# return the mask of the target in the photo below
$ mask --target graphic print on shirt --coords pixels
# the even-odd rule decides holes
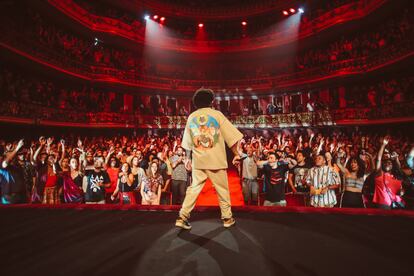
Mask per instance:
[[[296,167],[294,170],[294,183],[295,187],[300,187],[304,185],[303,183],[305,180],[308,173],[308,168],[302,167]]]
[[[101,190],[101,187],[97,185],[100,183],[103,183],[104,181],[103,176],[99,176],[98,174],[95,178],[92,174],[90,177],[90,184],[91,182],[90,189],[94,192],[98,192],[98,190]]]
[[[270,184],[275,185],[282,184],[284,179],[280,171],[278,170],[272,170],[271,173]]]
[[[216,143],[217,144],[220,133],[220,129],[219,124],[216,119],[209,115],[200,114],[202,115],[195,116],[191,121],[189,125],[193,142],[196,149],[203,150],[207,150],[214,147]]]

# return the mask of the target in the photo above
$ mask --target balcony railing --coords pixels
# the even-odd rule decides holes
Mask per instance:
[[[5,122],[21,123],[41,125],[84,127],[121,128],[147,128],[180,129],[184,128],[186,124],[187,116],[149,116],[137,114],[128,114],[109,112],[95,112],[97,113],[52,108],[39,105],[18,103],[16,102],[2,102],[0,105],[0,121]],[[414,122],[414,102],[397,103],[374,108],[352,108],[311,112],[281,114],[271,115],[243,116],[229,116],[229,120],[239,128],[263,128],[296,127],[346,125],[377,124],[399,122]]]
[[[139,68],[129,71],[91,64],[85,62],[75,61],[60,53],[54,52],[48,45],[44,45],[31,41],[25,36],[11,30],[5,31],[5,35],[2,38],[1,46],[33,60],[61,70],[67,73],[93,81],[124,84],[130,86],[169,90],[173,89],[185,92],[191,92],[201,87],[208,87],[217,90],[225,88],[226,90],[237,89],[242,92],[247,89],[257,92],[281,88],[293,88],[306,84],[336,77],[369,72],[410,57],[414,55],[414,36],[409,36],[406,40],[400,41],[398,45],[392,45],[370,55],[348,60],[334,62],[322,66],[293,73],[280,75],[273,77],[267,77],[251,79],[235,80],[186,80],[146,75],[139,72]]]
[[[142,6],[165,16],[175,16],[179,15],[180,17],[197,18],[198,20],[209,19],[214,19],[223,18],[227,19],[234,18],[246,17],[277,10],[287,6],[292,7],[297,3],[291,0],[274,1],[276,0],[260,1],[247,5],[241,5],[229,7],[224,7],[220,5],[216,7],[205,8],[180,5],[177,5],[172,2],[170,3],[164,3],[160,1],[144,0],[140,0],[135,2],[138,5],[142,5]]]

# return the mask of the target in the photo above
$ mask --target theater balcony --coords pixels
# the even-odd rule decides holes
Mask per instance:
[[[142,129],[181,129],[185,127],[187,116],[151,116],[136,114],[125,114],[117,112],[83,112],[67,110],[63,110],[58,108],[46,108],[42,105],[26,104],[8,101],[0,103],[0,122],[6,123],[45,126],[49,126],[97,128],[119,128]],[[312,112],[300,112],[283,114],[267,115],[244,116],[244,115],[229,116],[230,121],[240,128],[247,129],[272,129],[277,128],[300,127],[346,126],[353,125],[368,125],[398,123],[414,122],[414,113],[413,106],[414,102],[406,102],[404,103],[393,104],[372,108],[347,108],[331,110],[323,110]]]
[[[334,29],[331,33],[339,32],[332,27],[341,26],[353,22],[353,27],[360,24],[359,20],[363,19],[385,5],[388,1],[380,0],[340,1],[339,5],[315,14],[311,19],[301,19],[300,13],[291,16],[291,20],[281,24],[283,17],[282,10],[294,6],[298,9],[298,1],[284,1],[273,3],[276,1],[265,1],[264,5],[254,4],[256,8],[248,9],[243,8],[243,11],[250,12],[243,17],[237,9],[232,8],[216,14],[216,10],[183,8],[172,5],[160,4],[161,2],[145,1],[138,11],[149,10],[154,11],[152,16],[161,17],[157,14],[162,14],[167,17],[167,21],[173,21],[167,16],[173,16],[175,21],[179,21],[186,17],[193,18],[198,15],[197,20],[205,22],[206,17],[210,20],[217,20],[210,25],[216,25],[225,24],[220,21],[230,20],[232,15],[242,17],[236,22],[232,21],[229,25],[213,31],[202,32],[195,27],[192,29],[190,24],[196,27],[198,21],[176,24],[185,26],[178,30],[179,35],[174,35],[168,31],[163,31],[163,22],[155,24],[151,18],[144,20],[134,19],[127,22],[117,18],[95,14],[86,8],[73,0],[48,0],[49,4],[57,10],[91,31],[112,36],[121,37],[139,44],[171,51],[202,53],[224,53],[261,50],[273,48],[289,44],[305,38],[314,37],[328,29]],[[269,7],[273,13],[266,18],[281,16],[276,22],[265,23],[260,22],[257,29],[249,33],[250,23],[246,21],[246,17],[259,13],[263,17],[263,12],[269,12]],[[153,32],[157,27],[158,39],[150,39],[148,29],[150,24]],[[246,25],[235,32],[235,26],[239,27],[242,20]],[[221,39],[224,32],[229,39]],[[259,28],[269,29],[264,34]],[[133,4],[129,3],[128,7],[132,9]],[[273,4],[278,6],[272,8]],[[214,38],[209,38],[212,34]],[[184,39],[180,37],[188,36]]]

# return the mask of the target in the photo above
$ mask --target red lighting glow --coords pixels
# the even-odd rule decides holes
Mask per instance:
[[[153,18],[154,20],[158,19],[158,15],[154,15]]]
[[[246,20],[245,22],[244,20],[241,24],[244,26],[248,25],[247,24]]]
[[[165,21],[165,17],[161,17],[160,20],[160,21],[164,22],[162,21]]]
[[[289,11],[292,13],[295,13],[296,10],[293,8],[292,7]]]
[[[284,9],[283,13],[286,17],[289,13],[285,10]]]
[[[203,23],[199,23],[198,26],[200,28],[201,28],[205,25]]]

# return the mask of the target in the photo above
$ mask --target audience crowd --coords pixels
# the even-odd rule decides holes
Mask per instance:
[[[409,134],[393,130],[387,133],[369,128],[326,128],[314,129],[310,127],[279,130],[244,130],[245,135],[237,147],[242,160],[233,164],[239,175],[245,205],[336,207],[398,209],[405,208],[412,209],[414,205],[414,145]],[[190,153],[181,148],[181,132],[176,129],[159,135],[80,137],[58,135],[48,138],[12,140],[0,139],[0,204],[135,204],[150,205],[181,204],[191,180],[192,161]],[[169,83],[173,89],[186,82],[211,80],[219,82],[243,79],[250,85],[256,79],[277,85],[276,79],[269,79],[280,75],[283,82],[289,74],[295,77],[321,76],[344,70],[367,68],[367,64],[378,64],[396,53],[404,53],[412,49],[414,28],[410,8],[370,29],[344,36],[317,48],[301,50],[295,58],[288,55],[266,65],[256,66],[224,65],[208,70],[185,64],[181,67],[157,66],[144,60],[141,53],[117,48],[96,37],[87,38],[63,28],[45,16],[19,4],[8,3],[17,10],[9,13],[2,11],[1,28],[4,33],[4,42],[16,42],[32,51],[44,60],[71,68],[92,77],[107,77],[135,81],[146,79]],[[157,96],[152,96],[147,105],[132,93],[111,92],[93,85],[69,85],[32,76],[6,68],[0,68],[0,115],[45,120],[83,122],[135,123],[140,115],[173,115],[188,116],[190,110],[175,103],[175,108],[161,104]],[[276,93],[273,100],[264,108],[256,98],[247,106],[240,106],[235,119],[242,121],[249,115],[271,115],[282,113],[280,117],[292,117],[292,121],[310,125],[300,117],[310,117],[304,112],[326,111],[330,117],[326,124],[339,119],[374,119],[412,116],[413,89],[414,77],[401,75],[397,78],[390,76],[377,83],[371,82],[352,83],[344,87],[333,87],[301,92],[308,95],[308,100],[294,105]],[[130,26],[133,31],[144,32],[143,24],[130,13],[80,0],[75,1],[91,12],[113,19],[114,25],[119,20]],[[312,11],[305,20],[352,1],[335,0]],[[227,115],[233,115],[230,104],[217,103],[217,108]],[[195,35],[184,29],[180,37]],[[277,122],[277,116],[261,116]]]
[[[29,75],[18,69],[4,68],[0,71],[0,115],[9,116],[54,120],[58,121],[64,119],[71,121],[83,122],[87,120],[86,112],[96,117],[100,113],[105,113],[108,122],[121,122],[127,120],[124,115],[174,116],[187,116],[191,110],[188,106],[177,104],[180,97],[176,97],[177,101],[173,105],[167,106],[165,96],[148,96],[146,103],[142,102],[143,97],[135,92],[122,93],[118,91],[110,91],[90,85],[78,85],[52,81],[48,78]],[[298,112],[310,112],[323,110],[336,111],[341,111],[338,116],[358,117],[352,115],[360,110],[364,110],[364,118],[380,118],[403,117],[412,116],[410,105],[414,99],[411,92],[414,87],[414,77],[392,77],[384,79],[380,83],[364,82],[347,86],[344,95],[338,95],[338,87],[329,88],[329,97],[323,99],[319,94],[327,89],[314,89],[302,91],[305,95],[310,94],[309,99],[301,104],[288,103],[289,108],[284,108],[281,101],[283,98],[278,93],[274,93],[274,100],[265,106],[261,106],[259,101],[250,100],[249,104],[237,102],[238,110],[231,109],[230,105],[222,105],[218,101],[215,108],[227,115],[235,116],[242,115],[269,115]],[[124,95],[132,97],[132,106],[125,110]],[[133,116],[130,121],[137,120]],[[348,112],[342,112],[345,108]]]
[[[246,131],[244,139],[238,144],[241,161],[234,164],[239,171],[245,204],[277,206],[296,205],[320,207],[374,207],[388,209],[413,207],[414,189],[414,150],[411,138],[396,131],[382,135],[375,131],[352,128],[340,129],[327,128],[323,129],[288,129],[273,132]],[[75,138],[71,135],[65,138],[41,137],[36,141],[29,140],[12,141],[0,140],[1,160],[0,179],[2,204],[33,203],[53,204],[76,203],[101,204],[141,204],[145,205],[180,204],[184,198],[186,189],[191,182],[191,156],[181,148],[181,134],[173,135],[169,132],[163,135],[149,135]],[[296,199],[290,202],[294,195]]]

